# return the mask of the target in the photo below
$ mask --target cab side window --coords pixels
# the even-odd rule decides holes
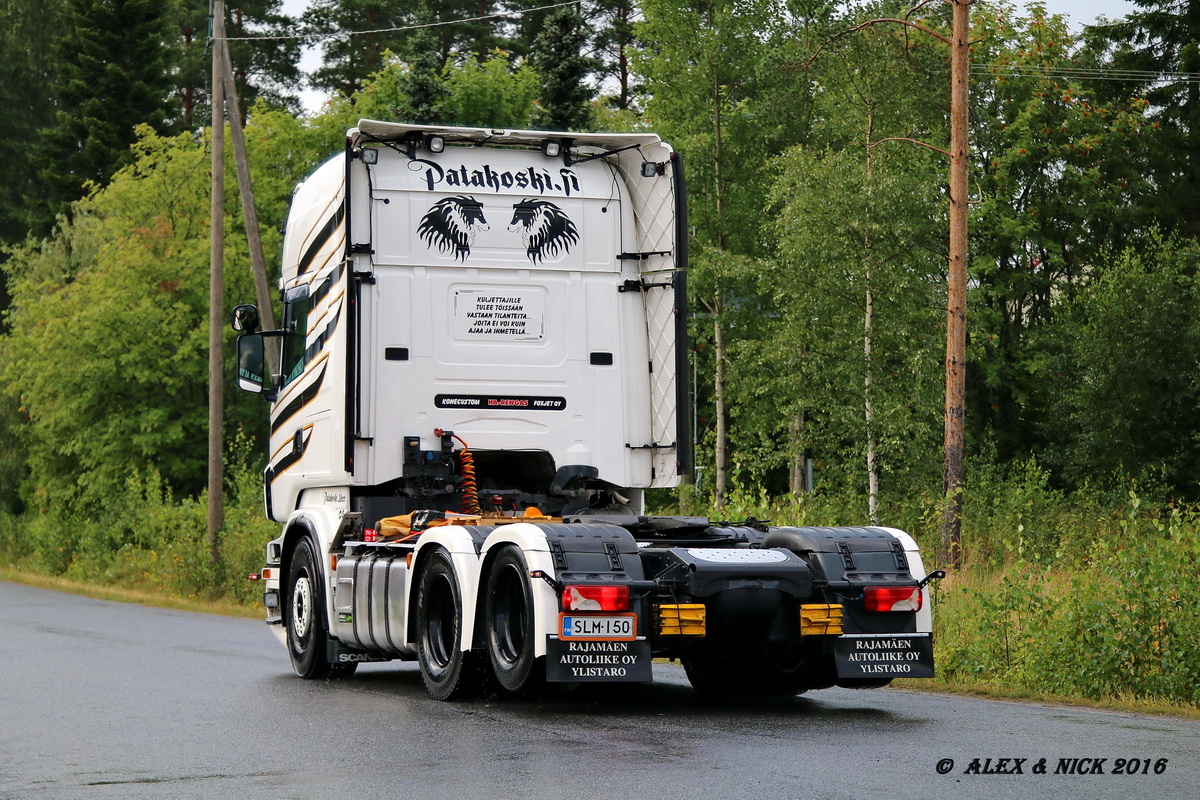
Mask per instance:
[[[306,294],[287,301],[284,306],[283,330],[285,331],[282,348],[282,371],[284,378],[284,386],[288,385],[302,374],[307,364],[306,351],[306,343],[308,327],[308,321],[311,304],[309,296]]]

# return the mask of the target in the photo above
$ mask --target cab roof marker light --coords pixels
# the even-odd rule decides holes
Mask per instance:
[[[921,610],[923,599],[921,587],[917,586],[877,586],[864,588],[863,607],[866,612],[913,612]]]

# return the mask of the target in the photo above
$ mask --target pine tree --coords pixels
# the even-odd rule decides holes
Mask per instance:
[[[47,87],[52,83],[51,45],[53,33],[58,27],[63,0],[7,0],[0,15],[0,87],[0,163],[6,164],[7,176],[0,184],[0,243],[13,244],[24,239],[31,223],[27,204],[43,197],[39,187],[37,161],[30,152],[30,143],[37,140],[39,131],[54,123],[54,107],[46,102]],[[7,307],[7,294],[4,281],[0,279],[0,311]]]
[[[40,222],[43,228],[85,193],[88,183],[105,184],[116,170],[130,160],[129,146],[135,141],[135,126],[145,123],[165,131],[174,115],[169,101],[176,51],[167,8],[155,0],[68,0],[63,13],[61,31],[53,46],[57,75],[51,92],[56,110],[55,124],[43,130],[38,146],[41,179],[48,196]]]
[[[1086,34],[1090,47],[1116,69],[1138,71],[1149,76],[1143,83],[1119,82],[1101,82],[1101,89],[1117,96],[1140,96],[1149,101],[1151,115],[1160,125],[1159,150],[1148,159],[1147,167],[1157,184],[1162,204],[1158,210],[1160,219],[1166,226],[1179,228],[1191,236],[1200,236],[1200,84],[1186,76],[1200,72],[1200,0],[1130,0],[1138,10],[1117,21],[1087,29]]]
[[[588,130],[593,118],[590,102],[594,96],[594,90],[587,80],[599,63],[582,51],[587,43],[587,30],[582,17],[572,5],[557,10],[545,19],[545,28],[535,37],[530,60],[541,81],[541,113],[538,123],[551,130],[574,131]]]
[[[407,98],[412,122],[427,124],[432,124],[444,121],[447,93],[442,74],[448,54],[443,51],[436,27],[421,27],[412,32],[406,47],[406,59],[410,67],[400,78],[401,93]],[[429,9],[427,5],[423,5],[416,18],[416,24],[423,25],[435,21],[435,16]]]
[[[605,78],[615,82],[615,91],[604,98],[610,107],[621,110],[629,109],[633,106],[634,96],[638,89],[634,82],[630,56],[631,49],[635,46],[634,20],[639,14],[634,0],[596,0],[593,19],[595,49],[601,61],[598,71]]]
[[[244,114],[259,97],[276,106],[299,112],[300,106],[296,91],[302,81],[298,65],[301,52],[300,39],[271,37],[294,33],[296,19],[282,13],[282,0],[230,0],[226,5],[226,36],[233,38],[229,46],[235,78]],[[211,51],[207,34],[211,0],[182,0],[174,17],[181,38],[182,50],[176,89],[182,112],[181,126],[188,129],[204,125],[209,118],[209,83],[211,79]]]
[[[536,38],[546,27],[547,22],[554,10],[540,8],[549,4],[544,0],[505,0],[504,7],[512,15],[511,36],[502,46],[522,58],[529,56],[533,50]]]
[[[325,38],[322,42],[322,66],[312,73],[309,83],[316,88],[349,96],[359,89],[370,75],[384,67],[383,51],[402,52],[406,34],[391,29],[412,24],[414,11],[412,3],[381,0],[316,0],[302,16],[302,24],[306,32],[320,34],[345,34]]]

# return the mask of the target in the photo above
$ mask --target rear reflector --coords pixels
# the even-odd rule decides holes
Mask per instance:
[[[624,585],[599,585],[590,586],[568,585],[563,587],[561,598],[563,611],[628,611],[630,596],[629,587]]]
[[[706,607],[702,604],[661,604],[654,606],[656,628],[658,635],[673,636],[706,636]]]
[[[864,597],[863,604],[864,610],[871,612],[914,612],[920,610],[922,603],[922,595],[920,587],[909,586],[905,587],[893,587],[867,587],[864,591]]]
[[[800,636],[817,635],[839,635],[843,634],[842,614],[843,610],[841,604],[802,604],[800,611]]]

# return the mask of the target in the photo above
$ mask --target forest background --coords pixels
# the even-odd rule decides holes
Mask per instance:
[[[545,0],[314,0],[298,19],[286,16],[278,0],[230,0],[227,26],[268,264],[278,264],[283,219],[292,186],[332,152],[358,118],[565,130],[655,130],[682,152],[688,166],[697,473],[680,491],[651,498],[660,509],[797,524],[883,524],[903,528],[935,552],[940,510],[947,245],[948,48],[937,38],[883,17],[949,34],[950,4],[789,0],[590,0],[547,7]],[[1039,5],[972,4],[971,209],[964,563],[936,589],[939,672],[946,683],[1057,695],[1200,706],[1200,319],[1200,1],[1133,0],[1133,14],[1074,32]],[[226,386],[227,510],[219,563],[208,558],[205,496],[209,191],[208,3],[194,0],[5,0],[0,35],[0,160],[10,171],[0,186],[0,561],[17,570],[251,604],[264,543],[278,533],[260,510],[266,410]],[[232,162],[227,166],[226,308],[254,297]],[[301,44],[318,45],[322,61],[306,81],[333,97],[317,111],[301,112]]]

